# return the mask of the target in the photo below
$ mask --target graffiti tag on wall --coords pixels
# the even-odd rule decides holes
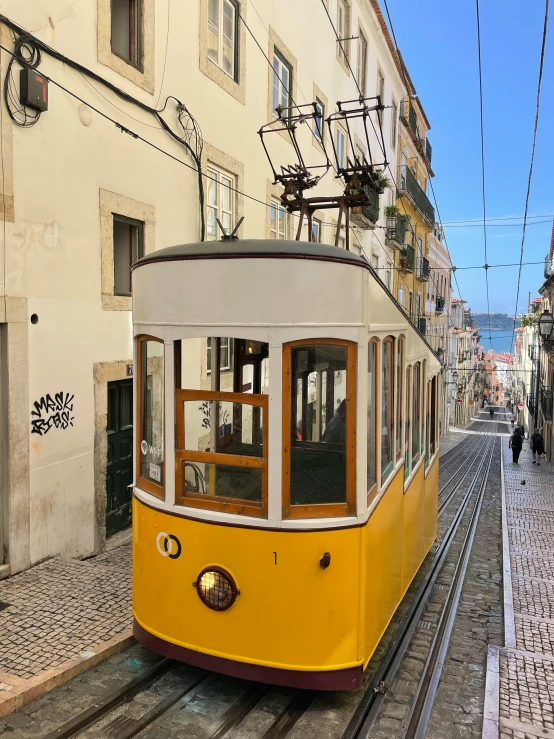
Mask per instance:
[[[34,401],[34,410],[31,411],[31,425],[32,429],[31,433],[35,433],[44,436],[53,428],[64,430],[73,425],[74,418],[73,413],[73,402],[74,396],[67,393],[61,392],[55,393],[53,397],[49,394],[41,397],[39,401]]]

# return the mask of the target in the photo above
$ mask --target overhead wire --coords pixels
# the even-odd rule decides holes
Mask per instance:
[[[549,6],[550,0],[546,0],[544,18],[538,80],[537,86],[536,105],[534,120],[533,139],[525,203],[521,246],[515,307],[514,312],[514,322],[512,334],[512,343],[513,345],[515,335],[522,269],[527,222],[527,218],[534,164],[540,109],[540,103],[546,44],[548,28]]]

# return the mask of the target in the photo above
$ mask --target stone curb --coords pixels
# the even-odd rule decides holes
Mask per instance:
[[[58,666],[45,671],[29,679],[22,679],[9,674],[0,672],[0,682],[7,686],[7,689],[0,691],[0,717],[6,716],[30,702],[42,696],[103,661],[112,655],[132,645],[134,641],[132,634],[132,629],[128,629],[115,637],[96,646],[65,662]]]

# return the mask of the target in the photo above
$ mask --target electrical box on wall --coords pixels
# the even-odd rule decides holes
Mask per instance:
[[[20,101],[22,105],[41,111],[48,111],[48,80],[42,75],[34,69],[25,68],[20,71]]]

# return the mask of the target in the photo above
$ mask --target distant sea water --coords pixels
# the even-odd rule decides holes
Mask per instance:
[[[513,353],[512,336],[512,331],[504,329],[500,329],[498,330],[491,330],[490,335],[492,338],[492,349],[496,352],[502,352]],[[481,338],[480,342],[484,349],[486,351],[490,350],[489,334],[488,329],[481,328],[479,331]]]

